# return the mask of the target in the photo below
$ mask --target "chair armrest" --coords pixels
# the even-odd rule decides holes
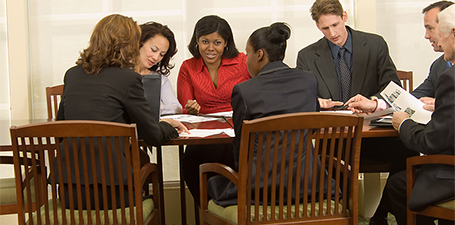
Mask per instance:
[[[208,204],[208,196],[207,187],[208,173],[214,173],[219,174],[227,178],[228,179],[237,186],[238,186],[238,173],[236,172],[231,168],[223,164],[217,163],[205,163],[199,166],[200,190],[200,206],[202,211],[207,210]]]
[[[425,155],[423,156],[416,156],[407,158],[406,163],[406,184],[407,202],[409,202],[411,192],[416,180],[416,168],[421,165],[428,164],[434,164],[451,165],[455,166],[455,156],[451,155]],[[415,214],[412,213],[407,205],[407,220],[411,222],[411,218],[415,218]]]
[[[238,173],[236,172],[231,168],[230,167],[223,164],[217,163],[205,163],[200,165],[200,174],[209,173],[211,173],[210,172],[219,174],[227,178],[233,183],[237,186],[238,184]]]
[[[423,156],[416,156],[407,158],[407,165],[414,167],[415,166],[425,164],[438,164],[455,165],[455,156],[447,155],[425,155]]]
[[[152,182],[155,182],[155,177],[157,177],[157,165],[155,164],[150,163],[146,163],[146,164],[142,166],[140,172],[141,182],[141,186],[144,186],[147,181],[147,179],[149,176],[149,175],[153,173],[152,177]]]
[[[0,156],[0,164],[14,164],[13,160],[13,156]]]

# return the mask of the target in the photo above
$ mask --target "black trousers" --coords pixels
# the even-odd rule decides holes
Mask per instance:
[[[181,165],[183,172],[184,179],[194,199],[198,205],[200,204],[199,183],[199,165],[206,163],[214,162],[221,163],[234,168],[234,162],[233,149],[232,144],[216,144],[212,145],[188,145],[185,150]]]
[[[391,212],[395,217],[399,225],[407,225],[407,217],[406,212],[407,208],[406,195],[406,170],[396,173],[389,177],[386,184],[385,191],[390,202]],[[427,217],[418,215],[416,218],[416,225],[434,225],[434,218]],[[442,220],[438,220],[438,225],[447,225],[451,224],[451,225],[455,224],[453,221]]]
[[[406,169],[406,158],[419,155],[419,153],[408,148],[404,146],[399,137],[388,137],[386,138],[363,138],[362,141],[360,163],[360,168],[362,168],[362,162],[365,162],[367,158],[375,161],[387,163],[392,163],[391,171],[389,171],[389,176]],[[384,190],[381,199],[373,217],[376,218],[385,218],[391,210],[389,199],[387,195],[386,190]]]

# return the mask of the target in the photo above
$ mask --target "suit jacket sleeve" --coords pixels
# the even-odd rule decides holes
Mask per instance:
[[[299,69],[303,70],[308,71],[309,69],[307,65],[305,63],[303,51],[302,49],[301,51],[299,51],[296,64],[298,69]]]
[[[436,85],[439,77],[446,69],[446,62],[444,59],[444,54],[434,61],[430,67],[429,75],[428,76],[424,81],[424,82],[417,87],[412,93],[416,98],[426,97],[430,97],[434,98],[435,96]]]
[[[137,124],[138,135],[143,138],[146,143],[155,146],[166,142],[173,138],[178,137],[178,132],[169,124],[165,122],[158,122],[153,118],[151,110],[144,97],[144,91],[142,87],[141,76],[136,76],[129,88],[127,95],[123,101],[123,105],[131,121]]]
[[[383,98],[380,94],[386,87],[390,82],[391,81],[395,82],[397,84],[401,87],[401,83],[397,75],[397,71],[395,66],[389,54],[389,51],[388,46],[384,39],[381,36],[378,41],[379,48],[378,57],[379,57],[377,63],[379,87],[369,87],[372,88],[378,88],[379,90],[373,95],[379,98]]]
[[[234,159],[236,163],[235,167],[238,168],[239,155],[240,141],[241,137],[242,125],[244,119],[250,119],[246,117],[248,114],[248,107],[242,95],[241,90],[238,85],[235,85],[233,89],[232,95],[231,98],[231,104],[233,111],[233,121],[235,136],[233,141]]]
[[[441,76],[437,84],[436,95],[435,110],[430,121],[427,125],[418,124],[412,120],[406,120],[402,125],[400,129],[400,138],[407,147],[414,150],[427,154],[454,154],[455,145],[454,141],[455,133],[454,135],[455,124],[454,120],[455,114],[455,98],[454,93],[455,87],[455,67],[452,67]]]

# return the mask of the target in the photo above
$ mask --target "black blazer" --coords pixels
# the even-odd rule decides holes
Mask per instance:
[[[429,74],[422,84],[419,85],[411,94],[412,94],[417,98],[426,97],[430,97],[434,98],[435,96],[436,85],[438,81],[439,78],[446,69],[447,62],[444,59],[444,55],[441,55],[440,57],[433,62],[430,68]]]
[[[455,67],[453,66],[441,75],[436,86],[435,101],[435,110],[432,115],[431,119],[427,125],[417,123],[410,119],[403,122],[400,128],[400,138],[405,145],[409,148],[428,155],[440,154],[443,155],[455,155],[455,71]],[[453,199],[455,195],[455,169],[453,166],[439,165],[426,165],[421,167],[416,176],[416,182],[411,193],[409,204],[410,209],[419,211],[429,205],[443,201]]]
[[[397,75],[396,68],[390,56],[387,44],[381,36],[375,34],[371,34],[354,30],[347,26],[345,27],[350,30],[352,37],[353,48],[352,59],[352,71],[351,88],[350,97],[360,94],[366,97],[374,96],[381,98],[380,93],[388,84],[391,80],[402,86]],[[334,66],[333,59],[328,41],[325,37],[299,51],[297,59],[297,68],[314,72],[318,81],[318,96],[325,99],[329,99],[341,101],[340,88],[336,71]]]
[[[178,136],[177,132],[170,124],[163,122],[158,122],[153,118],[151,109],[145,98],[144,92],[140,75],[128,68],[122,69],[118,67],[110,67],[103,69],[100,73],[90,75],[84,72],[81,66],[76,66],[69,69],[66,73],[64,79],[64,89],[62,99],[60,103],[57,120],[93,120],[126,123],[136,123],[139,136],[147,143],[151,145],[158,145]],[[65,176],[64,181],[65,184],[67,180]],[[98,166],[94,169],[100,170]]]
[[[231,105],[233,109],[233,117],[235,136],[233,143],[236,168],[238,168],[239,152],[240,140],[243,120],[250,120],[269,116],[289,113],[319,111],[319,106],[317,98],[317,81],[313,73],[290,68],[280,61],[267,64],[256,77],[240,84],[234,86],[231,98]],[[237,187],[225,179],[219,176],[216,176],[209,179],[208,190],[209,194],[217,204],[224,206],[232,205],[237,203]]]

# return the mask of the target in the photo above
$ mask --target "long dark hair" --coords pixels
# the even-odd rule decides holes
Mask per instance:
[[[171,70],[175,66],[169,64],[171,58],[177,53],[177,49],[176,44],[174,33],[165,25],[155,22],[148,22],[140,25],[142,32],[140,42],[140,49],[146,41],[158,35],[162,35],[168,40],[169,44],[169,48],[168,50],[160,62],[150,68],[151,71],[155,71],[162,75],[168,76]]]
[[[200,36],[211,34],[217,31],[226,42],[227,44],[225,48],[223,53],[223,57],[228,58],[235,58],[239,53],[235,45],[233,34],[231,28],[225,19],[215,15],[210,15],[201,18],[196,24],[193,33],[191,40],[188,46],[188,48],[193,57],[197,59],[201,57],[198,49],[197,42],[197,38],[202,37]]]
[[[263,49],[267,54],[270,62],[279,61],[284,60],[287,43],[286,42],[290,37],[291,30],[290,30],[289,26],[285,23],[280,22],[276,22],[268,27],[263,27],[258,29],[251,34],[248,41],[256,53],[259,49]]]

